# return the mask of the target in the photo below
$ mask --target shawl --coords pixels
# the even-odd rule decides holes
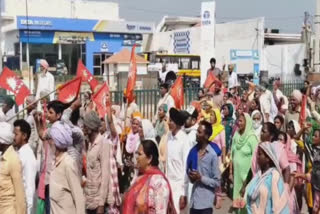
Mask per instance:
[[[133,132],[132,134],[132,131],[128,134],[125,147],[127,152],[130,154],[131,154],[135,152],[140,142],[140,138],[139,133],[134,134]]]
[[[262,174],[261,170],[254,176],[247,189],[247,200],[248,204],[247,207],[257,206],[258,200],[260,205],[266,204],[262,207],[260,207],[258,211],[266,211],[271,204],[271,209],[277,213],[282,213],[289,214],[289,206],[288,202],[289,196],[287,191],[283,191],[284,187],[284,182],[282,178],[280,166],[279,166],[274,148],[272,147],[272,143],[269,142],[259,143],[259,148],[261,148],[272,161],[275,167],[272,167]],[[271,197],[279,197],[277,204],[273,204],[269,202],[265,204],[266,199],[259,197],[263,192],[262,188],[265,182],[269,182],[268,181],[271,175],[272,182],[275,174],[279,174],[279,180],[276,185],[272,185],[272,190],[264,188],[266,190],[271,194]]]
[[[260,139],[261,133],[263,126],[263,117],[262,113],[258,110],[254,110],[251,114],[251,119],[253,120],[254,115],[259,114],[260,114],[261,118],[260,122],[260,126],[257,128],[253,127],[256,135],[258,138],[259,139]]]
[[[201,105],[205,106],[203,105],[207,105],[209,106],[209,113],[207,113],[208,110],[203,110],[202,108],[201,113],[201,114],[204,120],[209,120],[210,118],[211,113],[211,109],[214,107],[214,103],[211,101],[206,101]]]
[[[123,208],[121,213],[126,214],[131,214],[136,213],[137,209],[140,211],[140,210],[144,210],[144,212],[140,212],[138,213],[143,213],[147,214],[148,212],[149,196],[148,198],[150,178],[151,179],[153,175],[161,175],[166,181],[168,185],[170,192],[169,200],[168,205],[167,214],[176,214],[175,210],[172,195],[172,191],[169,182],[165,176],[158,168],[154,167],[148,169],[131,187],[126,194],[124,198]],[[136,207],[136,201],[138,197],[140,198],[141,194],[145,201],[144,206],[145,207]]]
[[[195,145],[190,151],[188,156],[187,159],[187,175],[189,172],[189,170],[197,170],[198,162],[198,155],[199,149],[197,145]],[[217,144],[212,142],[209,143],[209,144],[214,151],[216,152],[217,156],[219,156],[221,155],[221,151]]]
[[[228,103],[223,106],[226,106],[228,108],[229,112],[229,113],[223,120],[223,124],[225,129],[226,139],[226,147],[229,148],[230,148],[232,142],[233,130],[235,122],[233,117],[234,109],[232,104]]]
[[[297,163],[295,164],[300,165],[302,164],[298,156],[291,150],[291,146],[292,142],[290,137],[291,136],[287,135],[287,141],[285,145],[285,149],[287,154],[289,163]]]
[[[212,134],[210,138],[209,137],[209,141],[213,141],[217,135],[218,136],[224,129],[224,125],[223,127],[222,122],[221,114],[219,109],[213,109],[211,113],[214,113],[216,118],[216,122],[212,125]]]
[[[233,137],[233,143],[236,149],[238,150],[242,148],[246,143],[251,143],[247,141],[258,141],[258,140],[253,129],[252,124],[252,120],[248,113],[244,113],[246,122],[246,125],[244,133],[241,136],[238,130]]]

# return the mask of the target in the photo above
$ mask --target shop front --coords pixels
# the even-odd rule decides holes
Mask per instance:
[[[36,64],[37,60],[43,58],[47,60],[50,65],[52,72],[55,73],[56,69],[60,64],[64,65],[63,73],[70,75],[76,74],[77,60],[81,58],[90,71],[95,75],[103,75],[103,67],[102,63],[105,59],[124,48],[132,49],[133,44],[138,44],[137,52],[143,51],[141,46],[142,42],[143,34],[148,34],[153,32],[153,24],[147,23],[143,23],[116,21],[105,21],[77,19],[52,18],[38,17],[17,17],[17,27],[19,31],[19,43],[15,43],[15,48],[20,55],[20,61],[28,63],[36,69]]]

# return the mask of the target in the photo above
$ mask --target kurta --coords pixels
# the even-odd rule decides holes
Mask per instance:
[[[233,164],[233,174],[234,178],[233,182],[234,186],[233,191],[233,206],[237,208],[237,203],[239,199],[241,199],[240,191],[245,180],[251,167],[252,160],[253,154],[258,144],[258,140],[252,128],[252,121],[249,115],[245,113],[246,127],[244,132],[241,136],[237,131],[233,139],[232,147],[231,152],[231,156]]]
[[[2,156],[0,160],[0,214],[22,214],[26,213],[26,202],[23,183],[22,168],[18,155],[14,149],[11,145]]]
[[[85,214],[85,200],[81,183],[78,169],[76,164],[74,160],[66,153],[64,153],[60,160],[56,162],[50,178],[50,202],[51,214]]]
[[[167,149],[167,165],[166,170],[167,177],[172,188],[174,205],[177,212],[179,213],[179,200],[181,196],[187,196],[187,190],[188,180],[186,174],[186,167],[187,157],[190,149],[190,145],[189,140],[187,136],[183,130],[179,130],[174,137],[170,131],[168,136]]]

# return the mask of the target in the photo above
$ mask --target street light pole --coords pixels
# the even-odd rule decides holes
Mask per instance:
[[[320,0],[316,0],[316,10],[314,22],[315,30],[315,39],[314,56],[314,72],[319,73],[320,71]]]

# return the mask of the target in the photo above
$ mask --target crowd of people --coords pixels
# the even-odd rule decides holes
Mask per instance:
[[[89,92],[83,99],[78,98],[68,104],[46,97],[37,102],[35,97],[30,96],[25,100],[28,105],[24,119],[13,118],[12,108],[15,102],[6,96],[0,116],[0,213],[73,214],[119,214],[149,213],[164,214],[188,213],[193,214],[212,214],[215,209],[221,209],[224,198],[229,196],[233,201],[229,212],[254,214],[269,213],[293,214],[300,213],[305,200],[310,214],[320,214],[320,87],[314,86],[307,81],[304,88],[294,90],[289,98],[280,91],[280,80],[273,82],[273,91],[268,90],[267,85],[262,84],[258,86],[248,82],[249,90],[240,89],[232,64],[228,67],[231,79],[225,87],[219,80],[209,87],[198,90],[198,99],[188,104],[186,109],[182,110],[175,108],[175,101],[170,94],[170,87],[166,82],[160,85],[160,98],[154,118],[144,118],[135,101],[123,106],[115,105],[106,106],[106,116],[100,117]],[[212,68],[208,71],[219,77],[220,73],[215,67],[215,60],[211,60]]]

